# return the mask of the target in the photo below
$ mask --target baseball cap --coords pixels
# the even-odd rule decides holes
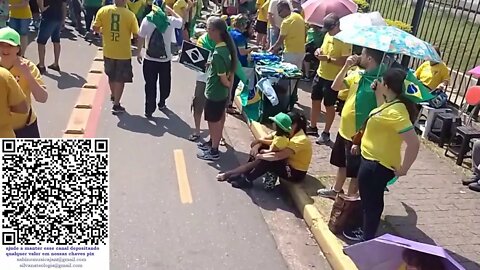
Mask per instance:
[[[336,14],[332,13],[330,13],[325,17],[323,22],[323,26],[322,30],[326,32],[330,31],[331,30],[336,26],[339,24],[339,18]]]
[[[269,117],[269,119],[272,121],[279,127],[283,130],[287,132],[290,132],[291,130],[292,121],[290,117],[286,114],[282,112],[280,113],[279,113],[273,117]]]
[[[0,29],[0,42],[6,43],[11,45],[14,46],[20,46],[20,36],[18,32],[17,32],[13,29],[9,27],[5,27]]]

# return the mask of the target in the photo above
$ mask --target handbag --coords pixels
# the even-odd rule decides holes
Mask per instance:
[[[370,114],[364,122],[359,130],[352,138],[352,144],[355,145],[360,145],[368,120],[375,115],[379,114],[381,112],[387,108],[397,103],[400,103],[400,101],[396,101],[394,102],[393,102],[387,106],[386,106],[382,109],[372,114]]]
[[[358,198],[350,198],[344,195],[340,194],[336,196],[335,201],[333,205],[328,224],[329,230],[336,234],[342,233],[345,229],[351,229],[361,227],[363,219],[362,213],[361,200]]]

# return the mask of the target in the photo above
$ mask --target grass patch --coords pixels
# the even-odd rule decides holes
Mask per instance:
[[[464,72],[478,64],[480,45],[480,39],[478,34],[480,30],[480,26],[472,22],[467,19],[468,13],[458,10],[435,6],[430,6],[426,4],[423,11],[418,30],[417,35],[421,39],[436,45],[440,46],[443,52],[443,59],[450,68]],[[375,0],[371,2],[370,7],[372,11],[379,11],[385,19],[399,20],[409,24],[413,23],[412,22],[415,7],[410,4],[410,1],[387,0]],[[473,16],[476,13],[472,12],[469,14]],[[465,5],[468,9],[469,4]]]

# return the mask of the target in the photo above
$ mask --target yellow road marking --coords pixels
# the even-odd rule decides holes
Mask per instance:
[[[179,187],[180,199],[183,204],[192,203],[193,201],[192,197],[189,183],[187,173],[184,156],[183,150],[179,149],[175,149],[177,150],[174,150],[174,156],[177,175],[177,178]]]

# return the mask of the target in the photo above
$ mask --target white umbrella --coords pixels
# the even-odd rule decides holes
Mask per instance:
[[[353,13],[348,15],[341,18],[340,19],[340,29],[342,30],[346,30],[353,29],[364,26],[385,26],[387,25],[385,21],[379,12],[373,12],[369,13]]]

